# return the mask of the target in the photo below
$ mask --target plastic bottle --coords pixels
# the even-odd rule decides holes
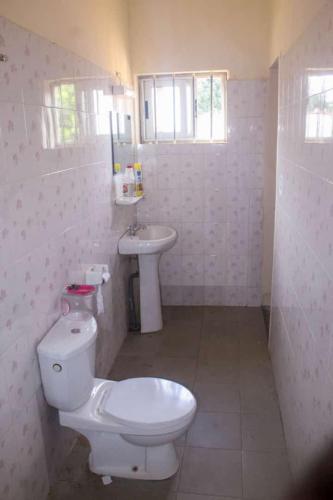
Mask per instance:
[[[135,178],[133,168],[131,164],[126,167],[125,173],[123,179],[123,196],[129,197],[133,197],[135,193]]]
[[[142,167],[141,163],[134,163],[135,186],[135,196],[142,196],[143,194],[143,184]]]
[[[114,177],[115,189],[115,193],[116,199],[118,199],[123,196],[123,177],[124,177],[121,171],[121,164],[119,163],[115,163],[114,166],[114,170],[115,174]]]

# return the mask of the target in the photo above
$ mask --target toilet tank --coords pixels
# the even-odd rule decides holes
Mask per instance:
[[[49,331],[37,347],[43,387],[46,400],[51,406],[64,411],[71,411],[81,406],[89,399],[93,386],[95,366],[95,350],[97,334],[97,324],[95,319],[90,313],[83,311],[69,314],[60,318]]]

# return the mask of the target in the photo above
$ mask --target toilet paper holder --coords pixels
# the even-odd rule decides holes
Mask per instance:
[[[111,276],[109,269],[109,266],[106,264],[94,264],[86,270],[85,275],[85,281],[87,285],[102,285],[106,283],[110,280]]]

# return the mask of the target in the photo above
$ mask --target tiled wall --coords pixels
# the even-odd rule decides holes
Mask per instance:
[[[332,125],[333,61],[333,4],[328,8],[324,9],[291,50],[281,59],[280,68],[277,197],[273,280],[272,317],[270,337],[270,346],[291,462],[294,472],[298,473],[325,443],[331,442],[333,433],[333,377],[332,373],[333,335],[333,133]]]
[[[8,56],[8,63],[0,63],[0,496],[1,500],[36,500],[45,498],[49,484],[73,439],[73,433],[59,427],[57,411],[47,406],[43,397],[36,353],[36,345],[59,316],[59,294],[65,282],[83,279],[83,270],[91,263],[110,263],[112,270],[112,281],[104,288],[105,314],[99,317],[99,328],[97,371],[99,376],[106,375],[126,332],[125,297],[125,278],[127,274],[127,261],[117,256],[117,239],[133,216],[132,210],[112,207],[111,181],[112,177],[108,107],[110,103],[110,76],[99,68],[67,51],[0,18],[0,51]],[[70,94],[75,89],[76,101]]]
[[[171,225],[177,229],[179,238],[175,247],[161,257],[160,272],[164,304],[256,305],[261,304],[261,278],[262,256],[264,125],[266,98],[266,82],[261,80],[245,81],[232,81],[228,81],[228,144],[188,145],[176,144],[138,145],[138,158],[143,164],[146,199],[138,205],[138,217],[141,222],[157,222]]]

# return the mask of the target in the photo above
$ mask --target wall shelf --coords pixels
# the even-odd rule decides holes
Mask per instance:
[[[136,205],[139,201],[143,199],[144,196],[142,195],[143,196],[129,197],[124,197],[116,198],[115,203],[117,205],[121,205],[123,206],[128,205],[126,206],[132,205]]]

